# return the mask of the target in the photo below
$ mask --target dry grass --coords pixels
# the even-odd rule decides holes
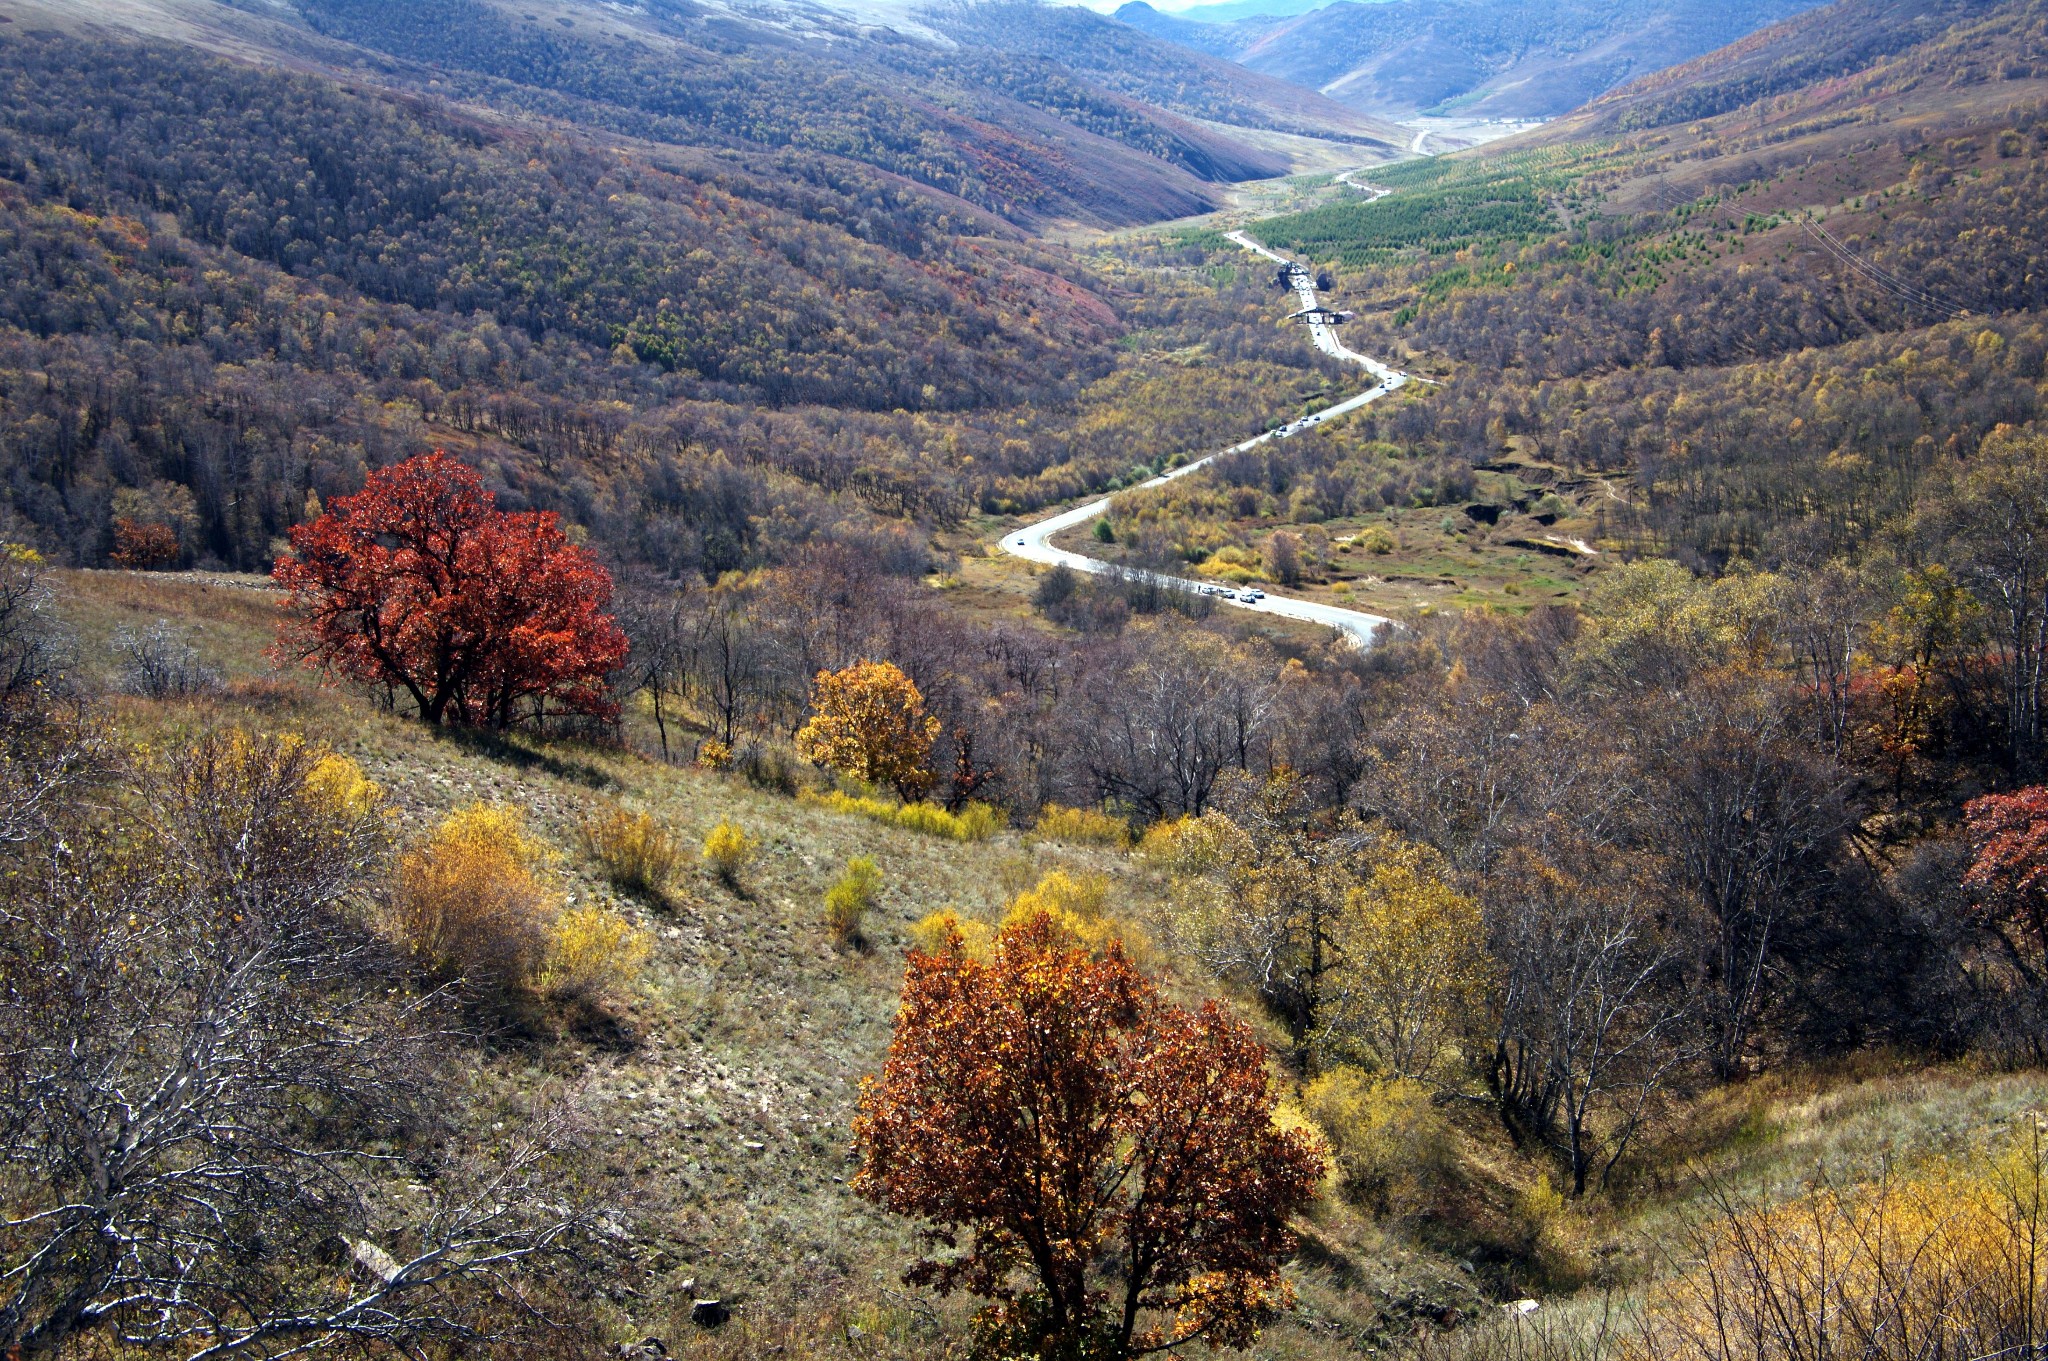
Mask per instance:
[[[667,766],[627,751],[578,743],[462,738],[381,713],[346,692],[262,672],[271,605],[263,596],[159,577],[63,573],[63,604],[82,640],[157,616],[191,627],[208,659],[237,682],[208,704],[115,699],[108,711],[130,736],[169,739],[227,721],[320,734],[387,792],[402,841],[416,841],[451,812],[473,802],[515,804],[529,834],[555,852],[579,850],[596,795],[648,815],[686,846],[728,821],[758,840],[742,901],[720,890],[711,875],[677,874],[660,913],[621,893],[594,856],[564,855],[549,872],[570,906],[602,908],[643,934],[648,953],[638,981],[608,1002],[617,1027],[505,1041],[461,1056],[477,1118],[515,1121],[533,1095],[574,1087],[589,1106],[588,1143],[570,1179],[616,1215],[634,1260],[609,1295],[590,1300],[608,1343],[660,1335],[676,1355],[873,1357],[937,1353],[958,1336],[957,1311],[897,1282],[915,1247],[909,1227],[880,1215],[846,1191],[848,1126],[859,1079],[879,1067],[895,1012],[903,955],[917,923],[944,909],[987,925],[1056,869],[1088,889],[1067,910],[1102,912],[1141,927],[1163,921],[1163,878],[1145,859],[1099,845],[1045,843],[1007,829],[970,844],[764,792],[733,775]],[[1518,1233],[1518,1202],[1542,1162],[1507,1150],[1485,1110],[1450,1107],[1456,1174],[1437,1211],[1397,1233],[1338,1197],[1315,1209],[1295,1271],[1304,1306],[1268,1331],[1252,1355],[1313,1361],[1393,1348],[1416,1327],[1486,1316],[1481,1290],[1523,1285],[1491,1253]],[[1790,1194],[1818,1158],[1838,1166],[1894,1150],[1941,1149],[2018,1110],[2048,1103],[2048,1078],[1890,1066],[1766,1077],[1712,1097],[1672,1119],[1658,1162],[1675,1170],[1692,1161],[1741,1174],[1743,1186]],[[1681,1169],[1632,1187],[1624,1210],[1568,1208],[1556,1232],[1606,1280],[1640,1280],[1697,1193]],[[819,905],[853,859],[869,857],[887,886],[862,915],[863,953],[840,950]],[[720,1334],[702,1334],[686,1322],[690,1296],[720,1294],[739,1311]],[[1181,998],[1209,990],[1190,976],[1167,981]],[[1563,1319],[1579,1307],[1551,1301],[1544,1312]]]

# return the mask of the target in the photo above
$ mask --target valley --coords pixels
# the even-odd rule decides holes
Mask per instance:
[[[1762,0],[1741,4],[1432,0],[1096,11],[1013,0],[0,0],[0,1358],[1123,1361],[1215,1351],[1271,1361],[1985,1361],[2048,1349],[2048,1151],[2048,11],[2042,0]]]

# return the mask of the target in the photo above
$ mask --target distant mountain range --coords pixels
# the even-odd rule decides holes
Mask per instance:
[[[1244,19],[1292,17],[1326,6],[1334,0],[1215,0],[1215,2],[1174,8],[1168,11],[1176,18],[1205,23],[1226,23]]]
[[[1293,16],[1249,16],[1222,23],[1163,13],[1141,0],[1116,10],[1116,19],[1145,32],[1311,89],[1360,111],[1395,117],[1431,112],[1481,118],[1555,117],[1631,81],[1724,46],[1762,27],[1811,8],[1814,0],[1382,0],[1381,4],[1344,0]]]

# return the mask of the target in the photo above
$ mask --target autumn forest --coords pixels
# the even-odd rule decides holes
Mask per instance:
[[[2048,1348],[2048,235],[2048,9],[2038,0],[1836,0],[1658,70],[1629,67],[1546,123],[1374,104],[1375,64],[1311,89],[1224,21],[1046,6],[433,0],[0,0],[0,1357],[638,1357],[1119,1361],[1220,1350],[1283,1361],[1389,1354],[1413,1361],[1987,1361]],[[1253,18],[1279,36],[1386,18],[1416,61],[1494,50],[1539,8],[1396,0]]]

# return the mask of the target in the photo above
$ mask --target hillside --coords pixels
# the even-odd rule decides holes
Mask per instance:
[[[1261,226],[1265,239],[1345,262],[1375,342],[1447,357],[1463,367],[1453,397],[1405,435],[1486,464],[1512,442],[1518,459],[1594,473],[1632,472],[1644,497],[1626,514],[1696,562],[1791,550],[1787,538],[1825,524],[1826,541],[1848,549],[1870,525],[1904,512],[1939,448],[2037,415],[2030,371],[2044,301],[2029,222],[2043,209],[2039,127],[2048,86],[2038,65],[2039,6],[1894,5],[1861,0],[1814,13],[1693,68],[1697,86],[1650,80],[1492,154],[1397,167],[1380,176],[1396,193],[1375,205],[1341,204]],[[1926,404],[1872,374],[1942,348],[1989,366],[1966,383],[1971,401]],[[1843,426],[1810,404],[1826,388],[1840,402],[1849,381],[1861,391],[1854,429],[1879,430],[1895,461],[1883,477],[1839,462]],[[1560,380],[1589,385],[1573,411],[1543,410],[1535,394]],[[1757,102],[1676,124],[1675,109],[1713,106],[1761,81]],[[1784,488],[1843,477],[1805,513],[1779,500]],[[1850,31],[1885,35],[1846,55],[1839,38]]]
[[[1806,7],[1804,3],[1639,5],[1630,3],[1481,5],[1457,0],[1395,0],[1384,4],[1345,0],[1293,17],[1206,24],[1159,14],[1140,2],[1121,7],[1116,17],[1142,29],[1312,89],[1355,109],[1390,116],[1428,112],[1466,117],[1514,119],[1556,117],[1625,82],[1698,56]]]
[[[74,0],[27,0],[21,16],[29,22],[167,36],[219,51],[489,106],[516,120],[547,119],[692,149],[774,151],[850,159],[950,194],[1026,225],[1058,220],[1116,224],[1187,215],[1212,205],[1204,185],[1277,173],[1288,163],[1231,136],[1230,126],[1372,140],[1383,130],[1348,109],[1225,63],[1194,57],[1078,11],[1062,18],[1070,39],[1095,51],[1081,66],[1050,64],[1042,53],[993,49],[955,21],[965,42],[905,17],[902,33],[810,5],[719,10],[668,3],[634,9],[569,0],[538,10],[484,0],[395,4],[382,0],[313,0],[273,10],[247,12],[161,0],[109,12]]]
[[[891,0],[0,0],[0,1358],[498,1361],[1125,1361],[1213,1352],[1271,1361],[1989,1361],[2048,1349],[2048,233],[2048,0],[1840,0],[1826,7],[1360,3],[1223,24],[1005,3],[927,8]],[[1427,158],[1381,112],[1565,110],[1510,141]],[[1267,591],[1387,618],[1370,638],[1245,609]],[[1222,35],[1326,74],[1262,73],[1174,44]],[[1099,573],[1009,552],[1056,527]]]

